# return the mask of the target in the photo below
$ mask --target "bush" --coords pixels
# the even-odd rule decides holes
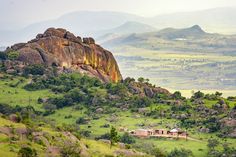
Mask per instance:
[[[127,144],[131,144],[136,142],[134,138],[135,137],[130,136],[128,133],[124,133],[122,137],[121,135],[120,141],[123,143]]]
[[[88,120],[83,117],[79,117],[76,121],[76,124],[87,124],[88,122]]]
[[[48,115],[54,113],[57,108],[57,106],[52,104],[44,104],[43,107],[46,111],[45,115]]]
[[[26,76],[30,74],[35,75],[43,75],[45,71],[45,67],[43,65],[39,64],[34,64],[36,65],[30,65],[24,68],[24,75],[26,75]]]
[[[188,157],[193,156],[193,154],[191,150],[188,150],[183,148],[181,149],[175,149],[170,152],[167,156],[168,157]]]
[[[36,157],[37,155],[37,154],[36,150],[29,147],[23,147],[19,150],[18,155],[20,157]]]
[[[201,91],[197,91],[199,92],[194,93],[192,97],[190,98],[193,99],[199,99],[204,98],[204,93],[201,92]]]
[[[75,144],[69,143],[71,144],[64,144],[63,148],[61,150],[61,156],[64,157],[80,157],[81,148],[79,144]]]
[[[100,136],[95,138],[95,140],[106,139],[106,140],[110,140],[110,134],[108,133],[106,133]]]
[[[19,52],[15,51],[11,51],[7,53],[7,58],[10,60],[16,60],[19,56]]]
[[[0,60],[6,60],[7,58],[7,54],[3,52],[0,52]]]

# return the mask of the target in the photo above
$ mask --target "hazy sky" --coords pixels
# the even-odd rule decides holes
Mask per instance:
[[[22,27],[32,23],[42,21],[44,20],[57,18],[62,15],[69,12],[85,10],[92,11],[115,11],[131,13],[143,16],[154,16],[159,14],[168,13],[199,10],[220,7],[236,6],[236,0],[0,0],[0,25],[7,29],[11,29],[11,27],[16,26]]]

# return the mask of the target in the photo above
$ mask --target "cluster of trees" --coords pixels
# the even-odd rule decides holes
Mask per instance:
[[[208,156],[211,157],[221,157],[223,156],[228,157],[232,157],[236,155],[236,149],[234,147],[230,147],[228,143],[224,142],[226,143],[221,143],[216,139],[212,138],[208,140]],[[222,151],[221,149],[217,149],[217,147],[219,147],[220,145],[222,149],[223,147]]]
[[[40,64],[32,64],[34,65],[29,65],[24,68],[24,75],[27,76],[30,74],[35,75],[43,75],[45,72],[45,66],[44,66]]]
[[[130,134],[126,132],[121,136],[119,135],[115,127],[111,126],[110,132],[108,133],[106,133],[100,136],[95,138],[97,140],[103,139],[108,140],[110,140],[110,145],[111,147],[115,145],[117,142],[121,142],[127,145],[125,146],[128,148],[130,148],[129,144],[134,144],[136,142],[135,138],[129,135]]]
[[[15,51],[11,51],[7,53],[5,52],[0,52],[0,60],[8,60],[6,59],[12,60],[16,60],[19,56],[19,52]]]

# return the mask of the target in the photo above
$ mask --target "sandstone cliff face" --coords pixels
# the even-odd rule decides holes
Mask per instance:
[[[108,81],[117,82],[123,79],[121,75],[117,64],[111,52],[104,49],[100,46],[96,44],[93,38],[83,38],[83,40],[79,37],[73,36],[75,35],[64,29],[59,28],[57,29],[53,28],[49,28],[42,34],[38,34],[35,39],[32,40],[27,43],[16,44],[12,46],[9,50],[14,50],[20,53],[18,60],[30,64],[44,64],[48,66],[55,66],[67,68],[84,73],[91,76],[96,77],[105,82],[110,82]]]

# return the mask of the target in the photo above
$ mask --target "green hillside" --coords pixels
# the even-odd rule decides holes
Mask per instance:
[[[194,156],[207,156],[213,151],[208,147],[209,139],[216,139],[220,144],[213,150],[219,153],[226,153],[231,154],[235,152],[234,125],[228,125],[231,121],[235,119],[235,106],[236,102],[234,97],[222,98],[221,93],[207,94],[196,92],[191,98],[187,99],[181,96],[181,93],[177,92],[173,94],[167,93],[162,90],[152,95],[144,93],[146,88],[152,89],[157,88],[149,83],[147,79],[140,78],[137,82],[131,78],[127,78],[121,83],[113,84],[109,83],[105,84],[94,78],[87,77],[77,73],[56,75],[52,77],[47,77],[38,75],[26,76],[9,75],[5,73],[1,73],[0,106],[0,111],[2,114],[0,121],[0,126],[1,152],[8,156],[15,156],[23,146],[36,151],[39,156],[45,156],[45,150],[52,149],[52,153],[58,153],[58,149],[62,149],[60,153],[76,153],[83,156],[83,146],[87,147],[85,153],[91,156],[101,156],[112,155],[117,156],[117,153],[123,153],[124,156],[141,155],[145,156],[161,154],[169,156],[173,153],[180,151],[181,153],[192,152]],[[188,131],[189,137],[187,141],[185,139],[153,138],[148,138],[142,139],[131,137],[127,137],[134,139],[131,143],[123,139],[124,133],[123,129],[131,130],[144,128],[163,129],[172,129],[176,127]],[[5,132],[1,131],[1,127],[14,128],[13,130],[17,130],[17,128],[26,128],[33,132],[45,132],[42,138],[48,139],[38,142],[30,134],[23,138],[21,134],[15,133],[13,137]],[[110,149],[110,145],[101,139],[108,140],[111,126],[115,127],[120,137],[120,142],[126,143],[125,148],[121,147],[117,144]],[[75,146],[76,149],[72,149],[63,148],[63,143],[66,138],[76,139],[79,146]],[[226,148],[222,146],[227,143],[230,151],[226,152]],[[139,90],[141,93],[138,94],[131,89]],[[16,115],[16,119],[11,119],[12,115]],[[143,151],[146,155],[138,153]],[[17,119],[16,123],[11,121]],[[55,136],[58,142],[55,141]]]

